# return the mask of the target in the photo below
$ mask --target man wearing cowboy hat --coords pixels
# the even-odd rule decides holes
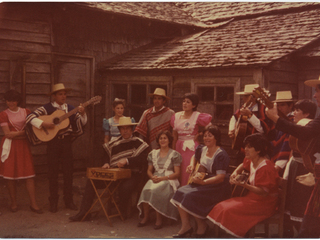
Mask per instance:
[[[170,121],[171,117],[174,113],[174,111],[168,107],[164,106],[167,100],[170,100],[170,98],[166,96],[165,90],[161,88],[156,88],[154,93],[149,94],[153,100],[153,107],[144,111],[136,128],[135,133],[149,144],[152,149],[158,148],[158,144],[156,142],[156,137],[157,133],[161,130],[167,130],[171,131]]]
[[[73,166],[72,145],[72,141],[83,133],[83,126],[87,123],[87,118],[84,107],[80,105],[77,113],[72,115],[69,117],[70,123],[69,127],[58,133],[56,137],[47,142],[47,150],[48,170],[49,186],[50,194],[49,198],[50,206],[50,211],[54,213],[58,211],[58,181],[59,167],[61,163],[63,173],[64,185],[63,191],[65,206],[72,210],[78,210],[73,201],[72,187],[73,183]],[[67,93],[72,90],[65,87],[63,83],[58,83],[53,86],[52,91],[48,94],[52,97],[53,101],[46,104],[38,108],[33,112],[27,116],[27,125],[28,123],[27,133],[30,140],[33,144],[40,144],[41,142],[32,131],[31,125],[39,129],[43,128],[46,129],[51,129],[56,126],[51,122],[45,122],[38,118],[39,116],[50,115],[58,109],[69,113],[74,107],[66,103]]]
[[[118,137],[103,145],[105,152],[103,159],[105,163],[101,168],[127,168],[131,169],[131,178],[123,180],[120,184],[118,189],[119,195],[119,208],[124,218],[126,218],[126,208],[132,193],[136,190],[147,171],[147,157],[150,150],[148,144],[138,137],[133,136],[133,126],[138,123],[132,123],[130,117],[120,117],[118,126],[121,136]],[[78,214],[69,218],[70,221],[81,221],[81,220],[92,205],[95,195],[95,191],[89,179],[88,178],[86,185],[81,205]],[[105,188],[105,185],[103,181],[95,181],[95,186],[98,188]]]
[[[244,137],[254,133],[262,133],[266,135],[273,129],[273,124],[270,120],[266,118],[265,113],[265,106],[257,102],[256,98],[252,94],[255,88],[260,86],[257,84],[249,84],[244,86],[244,92],[238,92],[235,94],[241,95],[243,104],[248,102],[252,98],[252,104],[247,104],[236,111],[234,115],[231,118],[229,124],[229,134],[228,132],[229,137],[233,139],[236,138],[235,133],[237,122],[240,116],[243,121],[247,123],[247,129]],[[243,162],[244,155],[244,149],[245,148],[241,147],[238,152],[236,162],[236,166]]]
[[[273,109],[267,109],[266,112],[267,116],[275,123],[276,130],[277,129],[292,135],[300,140],[308,142],[313,139],[315,144],[314,148],[314,152],[313,156],[309,155],[313,163],[313,168],[311,174],[300,176],[298,177],[297,181],[304,182],[307,180],[305,178],[315,181],[315,185],[307,206],[299,233],[298,237],[303,238],[319,238],[320,234],[320,165],[320,116],[317,117],[304,126],[295,124],[284,119],[279,117],[277,108],[277,104],[275,103]],[[320,107],[320,76],[319,79],[313,80],[309,80],[305,81],[305,85],[309,86],[314,87],[316,91],[313,97],[315,98],[317,103],[318,107]]]
[[[279,174],[279,176],[282,176],[286,165],[289,160],[291,149],[289,145],[289,137],[290,135],[281,131],[274,129],[275,133],[275,137],[273,141],[272,140],[273,150],[273,155],[272,155],[270,160],[275,163],[275,167]],[[278,111],[282,113],[285,116],[291,121],[293,121],[293,100],[291,91],[278,91],[276,94],[276,98],[274,102],[277,103]]]

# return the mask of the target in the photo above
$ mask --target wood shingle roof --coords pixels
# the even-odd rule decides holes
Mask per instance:
[[[80,6],[106,12],[125,15],[147,19],[179,24],[192,26],[205,27],[206,25],[200,21],[192,17],[189,12],[186,12],[179,7],[173,2],[85,2],[81,3],[75,3]]]
[[[266,65],[273,61],[283,57],[305,46],[309,43],[319,38],[320,30],[320,8],[308,11],[269,15],[253,18],[232,21],[224,25],[217,28],[207,29],[200,33],[174,40],[165,43],[154,45],[133,51],[123,55],[115,61],[110,61],[102,66],[109,70],[134,69],[181,69],[240,66],[257,65]]]

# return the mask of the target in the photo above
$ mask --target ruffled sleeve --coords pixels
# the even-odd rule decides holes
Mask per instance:
[[[255,178],[255,186],[263,188],[266,192],[274,192],[271,190],[276,190],[278,185],[277,181],[279,176],[278,175],[278,174],[274,167],[269,164],[267,164],[267,165],[257,170]]]
[[[172,162],[174,166],[180,166],[182,161],[182,157],[180,153],[174,150],[174,152],[172,158]]]
[[[175,123],[175,115],[177,114],[173,114],[171,117],[170,124],[173,130],[175,130],[174,121]]]
[[[148,163],[148,165],[153,165],[152,157],[153,153],[154,150],[152,150],[148,155],[147,159]]]
[[[204,127],[208,125],[211,121],[212,120],[212,116],[210,114],[204,113],[200,113],[197,119],[197,125],[201,126],[205,126]]]
[[[8,116],[4,111],[3,111],[1,112],[0,113],[0,126],[8,126],[8,121],[9,123]]]
[[[110,135],[110,128],[109,119],[104,118],[103,121],[103,129],[105,133],[105,135],[111,136]]]

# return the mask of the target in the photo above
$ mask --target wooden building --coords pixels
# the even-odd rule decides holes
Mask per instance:
[[[89,122],[84,136],[79,138],[74,145],[77,168],[82,168],[97,161],[95,153],[102,143],[102,117],[112,115],[110,103],[116,97],[126,98],[128,105],[126,115],[131,115],[138,121],[143,110],[152,105],[148,96],[156,87],[164,87],[172,100],[167,104],[176,111],[181,110],[182,95],[187,92],[197,92],[201,99],[199,110],[214,115],[214,121],[226,133],[230,116],[240,105],[240,99],[234,93],[242,90],[244,85],[250,83],[257,83],[274,93],[280,90],[292,90],[295,98],[311,98],[311,89],[303,85],[304,80],[318,77],[320,72],[319,61],[320,3],[294,3],[272,2],[242,3],[195,2],[183,3],[148,2],[70,3],[9,2],[0,4],[0,98],[4,92],[12,88],[22,92],[25,102],[25,106],[32,110],[50,100],[47,95],[53,84],[61,82],[74,89],[70,94],[68,102],[75,105],[85,101],[96,95],[103,95],[103,103],[88,107]],[[46,166],[45,145],[32,147],[37,172],[45,172]],[[223,145],[232,155],[229,138],[224,134]],[[0,110],[4,109],[6,105],[0,104]]]

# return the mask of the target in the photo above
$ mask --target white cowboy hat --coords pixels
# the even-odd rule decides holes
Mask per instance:
[[[279,91],[277,92],[276,93],[276,100],[272,101],[275,102],[291,102],[295,101],[293,100],[291,91]]]
[[[308,80],[303,83],[306,85],[312,87],[317,87],[315,86],[320,85],[320,77],[319,75],[319,79]]]
[[[245,84],[244,91],[242,92],[236,92],[236,94],[241,95],[247,95],[252,94],[254,89],[260,86],[258,85],[260,84],[247,84],[246,86]]]
[[[52,91],[47,95],[52,95],[52,94],[61,90],[63,90],[67,92],[69,92],[73,89],[69,88],[65,88],[64,84],[63,83],[59,83],[54,85],[53,84]]]
[[[120,123],[113,125],[118,127],[121,126],[131,126],[139,124],[137,123],[132,123],[131,118],[129,117],[121,117],[119,118],[119,122]]]
[[[156,88],[154,92],[155,93],[151,93],[148,95],[153,97],[154,95],[164,97],[169,100],[170,100],[170,98],[166,96],[166,91],[164,89],[160,88]]]

